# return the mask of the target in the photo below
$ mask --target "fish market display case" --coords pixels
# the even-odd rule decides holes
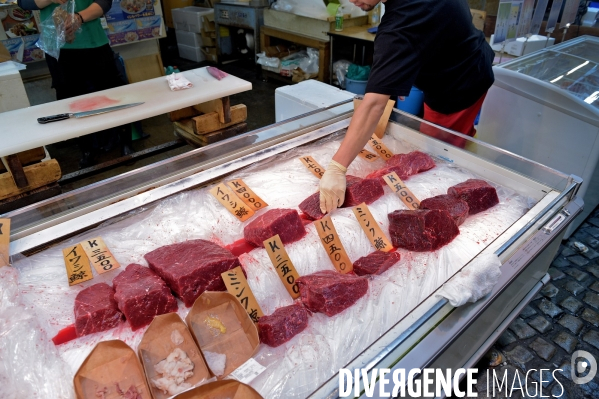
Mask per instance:
[[[265,398],[333,398],[339,395],[338,369],[411,368],[433,367],[454,369],[473,366],[515,317],[549,279],[547,271],[567,227],[582,209],[582,201],[576,194],[582,180],[471,138],[471,146],[484,147],[484,153],[456,148],[420,132],[422,120],[395,110],[382,140],[394,154],[418,150],[429,154],[437,163],[434,169],[412,176],[404,182],[419,199],[446,193],[447,188],[472,177],[486,180],[496,188],[501,202],[491,209],[469,217],[460,227],[459,237],[437,251],[424,253],[401,250],[401,261],[380,276],[370,276],[368,293],[351,307],[332,317],[313,313],[307,329],[277,349],[261,344],[253,358],[267,368],[249,384]],[[98,342],[119,338],[136,350],[144,330],[133,332],[126,326],[78,338],[56,347],[48,340],[62,328],[73,323],[73,301],[76,293],[89,284],[112,281],[118,271],[103,274],[86,283],[71,287],[67,285],[61,249],[84,239],[101,236],[121,264],[144,263],[143,255],[160,246],[202,237],[224,246],[243,238],[243,223],[227,212],[207,191],[219,182],[241,177],[271,208],[293,208],[318,189],[318,180],[297,158],[311,154],[321,165],[327,165],[343,138],[353,113],[353,103],[344,102],[147,166],[7,214],[12,224],[10,252],[14,272],[9,279],[6,271],[0,271],[0,289],[6,290],[10,280],[17,286],[12,301],[0,301],[0,317],[10,302],[27,310],[8,327],[0,322],[0,352],[12,354],[0,367],[0,376],[9,375],[8,392],[41,393],[43,397],[72,397],[72,375]],[[497,255],[502,264],[500,279],[489,294],[476,302],[455,308],[437,294],[443,284],[467,266],[474,267]],[[264,314],[292,303],[263,249],[257,248],[238,257]],[[306,237],[285,247],[300,275],[333,268],[312,224],[308,224]],[[350,208],[336,210],[331,217],[352,262],[373,251]],[[388,228],[387,213],[407,207],[386,187],[385,195],[368,207],[385,232]],[[361,178],[385,165],[381,159],[371,163],[357,157],[347,173]],[[26,391],[21,382],[28,378],[29,383],[43,377],[35,391]],[[178,313],[183,319],[189,309],[180,303]],[[439,128],[439,136],[457,134]],[[534,170],[534,178],[516,170]]]

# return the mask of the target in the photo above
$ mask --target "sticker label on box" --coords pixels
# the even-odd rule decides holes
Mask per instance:
[[[245,384],[248,384],[264,371],[266,368],[252,358],[251,358],[243,364],[230,374],[228,378],[231,378],[239,381]]]

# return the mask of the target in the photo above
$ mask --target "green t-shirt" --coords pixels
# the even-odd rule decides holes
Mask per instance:
[[[75,39],[73,43],[67,43],[61,48],[68,49],[80,49],[95,48],[109,43],[107,36],[101,25],[100,18],[95,19],[95,20],[83,23],[81,27],[82,31],[75,35]],[[52,13],[59,4],[51,4],[40,11],[41,20],[43,21],[52,16]],[[75,12],[78,12],[87,8],[93,3],[93,0],[75,0]]]

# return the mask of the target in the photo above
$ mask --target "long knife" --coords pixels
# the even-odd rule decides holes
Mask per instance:
[[[144,104],[144,102],[140,102],[136,103],[133,103],[110,107],[98,109],[90,111],[71,113],[67,113],[54,115],[43,117],[37,119],[38,123],[43,124],[64,120],[71,118],[71,117],[80,118],[106,113],[119,110]]]

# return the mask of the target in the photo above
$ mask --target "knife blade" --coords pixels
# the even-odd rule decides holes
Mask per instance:
[[[110,112],[132,107],[144,104],[144,102],[140,102],[136,103],[133,103],[104,108],[88,111],[72,113],[66,113],[37,118],[38,123],[43,124],[64,120],[74,117],[75,118],[82,118],[91,116]]]

